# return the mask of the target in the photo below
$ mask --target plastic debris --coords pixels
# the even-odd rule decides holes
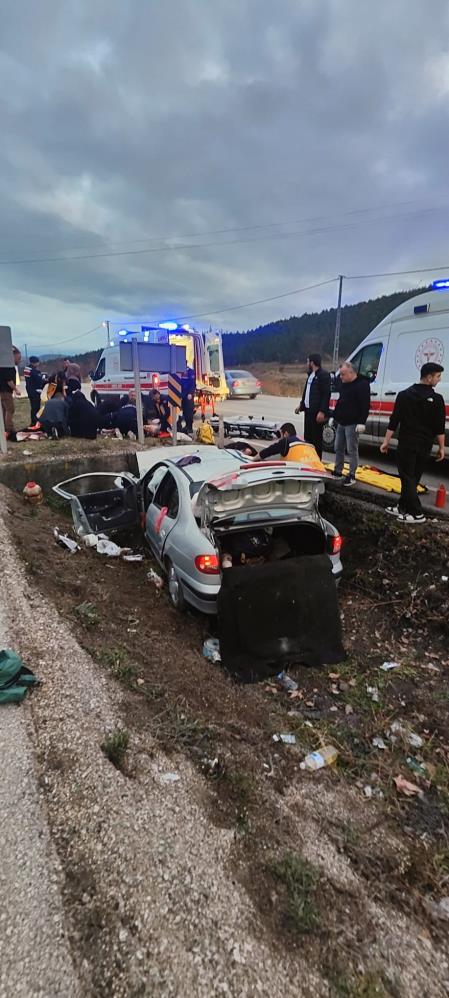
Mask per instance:
[[[163,588],[164,582],[163,580],[154,569],[150,569],[147,575],[148,580],[152,582],[156,587],[159,591]]]
[[[400,668],[400,663],[398,663],[394,661],[385,661],[380,667],[381,670],[387,672],[395,669]]]
[[[334,746],[326,745],[320,751],[316,751],[309,753],[300,765],[301,768],[311,771],[315,771],[330,765],[334,764],[338,757],[338,751]]]
[[[379,691],[377,686],[371,686],[367,685],[366,688],[367,693],[369,694],[372,701],[376,703],[379,703]]]
[[[109,539],[105,537],[99,536],[97,546],[96,544],[96,549],[99,554],[105,555],[111,557],[119,557],[122,553],[122,548]]]
[[[449,581],[449,577],[445,575],[444,574],[441,578],[441,581],[445,582],[445,583]]]
[[[424,777],[428,776],[427,769],[426,765],[413,757],[407,757],[406,762],[408,767],[415,773],[419,776]]]
[[[372,742],[373,746],[377,748],[382,750],[386,750],[387,746],[383,738],[379,736],[377,736],[372,739]]]
[[[365,785],[363,789],[364,794],[366,798],[371,799],[373,795],[373,790],[372,786],[368,785]]]
[[[203,653],[204,657],[211,661],[215,663],[221,662],[221,658],[219,640],[216,638],[209,638],[204,641],[203,648]]]
[[[125,554],[122,556],[124,561],[131,562],[142,562],[144,558],[143,554],[137,553],[132,553],[130,554]]]
[[[422,796],[423,794],[422,790],[416,784],[412,783],[400,774],[394,778],[394,782],[398,791],[402,793],[408,797],[418,796]]]
[[[281,741],[282,743],[291,745],[296,744],[296,735],[285,733],[287,734],[274,734],[272,737],[275,742]]]
[[[289,677],[285,671],[281,671],[275,678],[276,685],[285,692],[290,693],[296,692],[298,689],[298,683],[294,681],[291,677]]]
[[[22,493],[25,501],[32,505],[38,505],[42,503],[44,498],[42,489],[40,485],[33,481],[29,481],[25,486]]]
[[[161,774],[160,778],[163,783],[167,784],[176,782],[180,781],[181,778],[179,774],[175,772],[168,772]]]
[[[410,732],[407,736],[407,740],[409,744],[412,748],[421,748],[423,744],[423,740],[420,736],[413,732]]]
[[[439,901],[437,906],[440,914],[443,918],[449,919],[449,896],[445,896]]]
[[[351,704],[346,704],[345,709],[345,713],[346,715],[350,715],[354,713],[354,710]]]
[[[59,528],[55,527],[53,532],[56,540],[59,544],[69,550],[71,554],[73,554],[80,550],[79,545],[71,538],[66,535],[60,532]]]

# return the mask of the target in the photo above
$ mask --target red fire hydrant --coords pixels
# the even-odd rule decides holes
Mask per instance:
[[[446,504],[446,498],[447,494],[445,484],[441,484],[436,492],[435,507],[440,508],[444,508]]]

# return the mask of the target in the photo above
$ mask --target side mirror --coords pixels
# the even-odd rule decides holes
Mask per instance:
[[[91,370],[89,373],[89,377],[93,380],[95,379],[95,372]]]

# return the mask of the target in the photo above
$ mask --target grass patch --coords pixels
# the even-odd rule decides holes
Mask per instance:
[[[103,752],[116,769],[123,771],[126,752],[129,746],[129,734],[126,729],[118,728],[107,736],[101,746]]]
[[[270,864],[269,869],[272,874],[283,886],[285,893],[285,915],[288,926],[300,933],[310,933],[319,926],[321,921],[319,912],[316,906],[314,898],[318,881],[318,872],[310,863],[294,852],[287,851],[282,858]]]
[[[87,628],[93,628],[98,626],[101,618],[94,604],[90,602],[84,602],[76,607],[75,608],[75,612],[81,619]]]
[[[370,972],[354,978],[348,978],[345,974],[329,975],[329,980],[332,995],[336,998],[392,998],[399,993],[395,990],[386,990],[385,986],[381,978],[375,973]]]
[[[138,676],[137,667],[129,658],[125,649],[121,646],[111,648],[103,649],[98,656],[101,664],[105,666],[115,679],[127,688],[132,689],[136,688],[136,684]]]

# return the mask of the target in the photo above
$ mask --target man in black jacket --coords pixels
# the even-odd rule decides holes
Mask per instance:
[[[31,416],[29,426],[34,427],[37,421],[37,414],[41,406],[41,393],[46,382],[46,378],[39,369],[40,359],[34,355],[29,358],[29,366],[25,368],[25,382],[27,394],[30,402]]]
[[[337,424],[335,445],[336,457],[333,475],[339,479],[343,478],[344,457],[346,450],[349,460],[349,474],[342,479],[345,486],[352,486],[355,482],[359,457],[358,448],[359,433],[364,432],[370,406],[370,385],[367,379],[358,375],[351,363],[347,362],[340,367],[339,397],[334,414],[334,419]]]
[[[310,354],[307,361],[308,377],[304,387],[302,398],[299,407],[295,410],[296,414],[304,411],[304,437],[305,441],[312,444],[315,448],[319,457],[322,458],[322,449],[323,427],[328,415],[330,397],[331,393],[331,381],[329,373],[323,370],[321,366],[321,356],[317,354]]]
[[[394,408],[384,440],[379,450],[386,455],[393,433],[399,428],[397,454],[398,469],[401,480],[401,495],[397,507],[387,507],[387,512],[396,516],[400,522],[409,523],[425,522],[425,518],[417,492],[417,488],[421,478],[435,438],[438,443],[437,462],[445,459],[445,406],[443,397],[434,391],[444,369],[441,365],[430,362],[422,366],[420,374],[420,382],[398,393]]]

